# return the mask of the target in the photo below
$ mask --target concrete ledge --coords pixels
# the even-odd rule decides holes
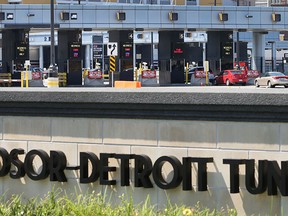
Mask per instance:
[[[54,91],[38,91],[32,87],[28,92],[22,89],[18,91],[1,91],[0,98],[0,111],[2,115],[25,116],[87,117],[108,118],[155,119],[196,120],[258,122],[288,122],[288,105],[287,94],[243,93],[221,93],[173,92],[160,92],[162,87],[159,87],[159,91],[155,92],[127,91],[123,92],[121,89],[110,91],[79,91],[69,91],[69,89]],[[144,89],[140,87],[138,90]]]

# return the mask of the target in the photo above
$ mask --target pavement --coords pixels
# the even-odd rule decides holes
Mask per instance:
[[[139,92],[170,93],[230,93],[242,93],[277,94],[288,94],[288,88],[280,87],[271,88],[261,87],[257,88],[251,85],[252,86],[162,86],[152,87],[130,88],[123,88],[101,87],[61,87],[57,88],[37,87],[22,88],[20,87],[1,87],[0,92],[120,92]]]

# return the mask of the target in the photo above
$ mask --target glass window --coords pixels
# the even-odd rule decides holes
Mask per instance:
[[[242,71],[240,70],[234,70],[236,71],[231,71],[232,74],[242,74]]]

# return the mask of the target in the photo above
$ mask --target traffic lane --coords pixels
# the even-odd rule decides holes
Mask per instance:
[[[242,85],[228,86],[196,86],[186,85],[176,86],[170,85],[172,86],[165,86],[133,88],[123,88],[101,87],[61,87],[57,88],[35,87],[24,88],[18,87],[1,87],[0,90],[2,92],[153,92],[162,93],[160,92],[167,93],[171,92],[182,93],[180,92],[187,93],[246,93],[253,93],[276,94],[288,94],[288,89],[281,86],[278,86],[274,88],[270,88],[264,87],[257,88],[253,85],[241,86]]]

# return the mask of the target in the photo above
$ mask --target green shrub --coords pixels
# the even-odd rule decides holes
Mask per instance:
[[[77,194],[73,197],[63,196],[56,192],[50,192],[48,195],[41,199],[33,198],[27,201],[23,201],[21,195],[13,195],[10,199],[6,200],[2,197],[0,204],[0,215],[7,216],[75,216],[148,216],[220,216],[224,215],[233,216],[237,215],[236,210],[231,209],[218,211],[209,209],[204,207],[201,207],[199,203],[193,207],[173,205],[169,201],[165,209],[157,209],[157,206],[151,205],[149,195],[147,198],[142,204],[134,205],[132,198],[127,200],[123,195],[119,197],[120,201],[121,201],[119,205],[113,207],[107,199],[105,195],[92,193],[88,195]]]

